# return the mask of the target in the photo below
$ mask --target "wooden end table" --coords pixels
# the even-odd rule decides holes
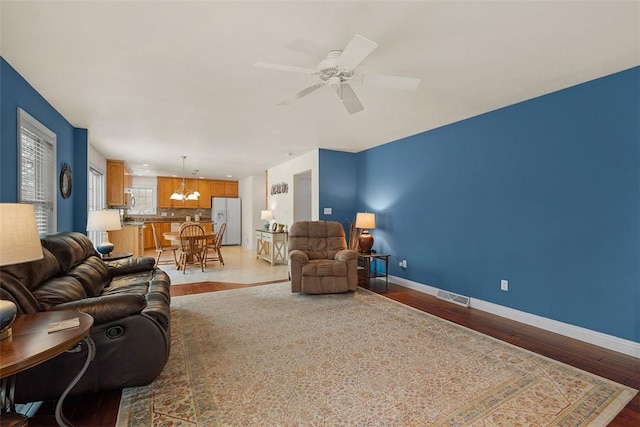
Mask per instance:
[[[56,406],[55,415],[57,423],[61,426],[72,426],[62,412],[62,405],[65,397],[80,379],[87,369],[89,364],[95,355],[95,344],[89,334],[93,321],[93,317],[85,313],[69,311],[54,311],[21,315],[17,316],[11,327],[13,331],[12,336],[0,342],[0,377],[2,381],[2,412],[9,410],[16,411],[13,399],[15,388],[15,375],[53,358],[76,346],[83,340],[88,347],[87,358],[83,366],[59,398]],[[74,318],[79,318],[79,326],[54,332],[48,333],[48,324]]]

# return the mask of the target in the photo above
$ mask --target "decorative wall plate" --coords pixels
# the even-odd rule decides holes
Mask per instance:
[[[70,197],[72,192],[72,178],[71,169],[69,164],[65,163],[62,168],[60,175],[60,190],[62,197],[66,199]]]

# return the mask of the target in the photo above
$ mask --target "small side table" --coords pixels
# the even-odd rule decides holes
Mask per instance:
[[[94,318],[87,313],[68,311],[54,311],[21,315],[17,316],[11,327],[13,331],[12,336],[0,342],[0,377],[2,381],[1,395],[3,396],[2,411],[15,409],[13,399],[15,387],[15,375],[57,356],[72,348],[83,341],[88,345],[87,358],[83,366],[65,390],[58,400],[55,411],[56,422],[61,426],[72,426],[62,412],[63,400],[84,374],[95,355],[95,344],[89,334]],[[79,318],[79,326],[54,332],[48,334],[48,325],[52,323],[67,320],[74,318]],[[6,396],[8,401],[4,401]]]
[[[106,262],[118,260],[132,257],[133,253],[111,253],[107,256],[103,256],[101,259]]]
[[[358,263],[360,271],[362,271],[364,276],[363,279],[369,283],[370,279],[378,277],[385,277],[385,290],[388,290],[388,282],[389,254],[384,254],[372,253],[368,254],[362,253],[358,253],[359,258]],[[384,261],[385,265],[384,274],[377,271],[377,263],[378,259]]]

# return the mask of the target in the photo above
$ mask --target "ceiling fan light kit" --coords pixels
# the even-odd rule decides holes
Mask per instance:
[[[316,70],[294,66],[261,62],[255,63],[257,67],[319,76],[321,82],[304,88],[278,104],[279,105],[288,105],[324,86],[328,86],[336,92],[349,114],[354,114],[364,109],[360,101],[348,82],[400,90],[413,91],[417,90],[420,82],[420,78],[385,75],[362,75],[355,73],[355,68],[378,47],[377,43],[360,35],[356,34],[343,50],[333,50],[328,52],[325,59],[319,63]]]

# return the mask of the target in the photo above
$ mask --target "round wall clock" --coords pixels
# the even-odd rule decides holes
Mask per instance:
[[[64,163],[60,175],[60,190],[63,198],[67,199],[71,196],[72,188],[72,178],[70,165]]]

